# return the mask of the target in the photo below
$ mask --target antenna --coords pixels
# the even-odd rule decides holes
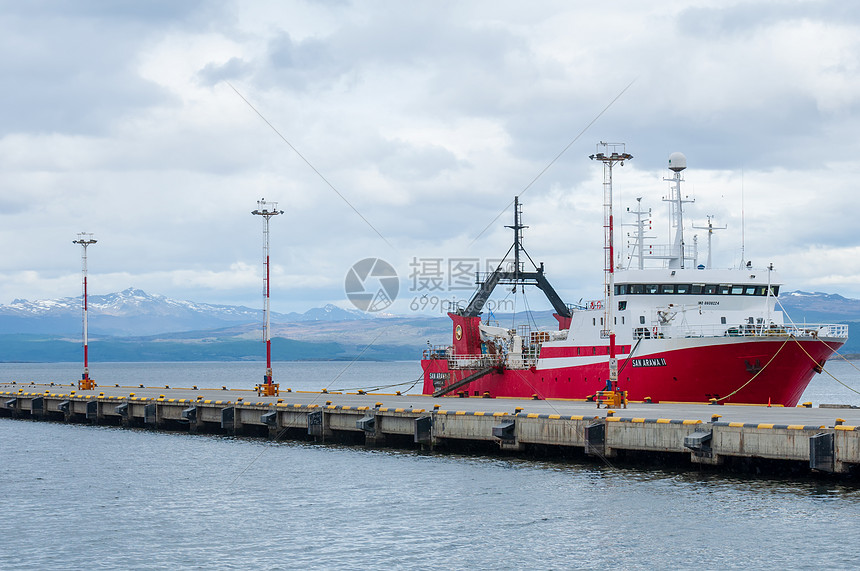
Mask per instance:
[[[742,238],[741,253],[740,268],[743,268],[745,260],[745,212],[744,189],[744,170],[743,167],[741,172],[742,176],[741,192],[742,218]]]
[[[662,180],[674,183],[671,187],[670,197],[662,200],[671,203],[671,210],[672,224],[676,229],[674,240],[673,251],[670,255],[669,268],[685,268],[685,243],[683,233],[683,204],[695,202],[693,200],[683,198],[681,192],[682,172],[687,167],[685,155],[679,152],[674,152],[669,157],[669,169],[674,172],[673,178]],[[677,254],[677,258],[673,257]]]
[[[98,242],[96,241],[91,233],[82,232],[78,234],[78,239],[73,241],[74,244],[80,244],[82,247],[82,305],[83,327],[83,353],[84,367],[82,377],[78,384],[78,390],[93,390],[95,386],[94,381],[89,378],[88,359],[88,324],[87,279],[87,247]]]
[[[601,336],[608,333],[610,349],[609,370],[609,378],[613,390],[617,390],[618,370],[615,342],[614,309],[614,247],[612,197],[612,169],[616,162],[623,166],[625,160],[630,160],[634,157],[625,151],[625,145],[621,143],[607,143],[601,141],[597,147],[598,151],[602,146],[606,152],[598,152],[589,156],[590,160],[600,160],[604,166],[604,193],[605,275],[604,304],[604,325],[607,329],[602,332]]]
[[[258,394],[269,396],[277,396],[279,392],[279,384],[274,384],[271,363],[270,309],[270,267],[269,224],[271,217],[282,214],[283,210],[277,210],[277,202],[266,202],[264,198],[257,202],[258,208],[251,213],[264,217],[264,264],[265,268],[264,283],[264,338],[266,345],[266,371],[263,385],[258,387]]]
[[[726,229],[728,226],[715,226],[711,223],[714,217],[713,215],[707,215],[707,226],[700,226],[692,225],[692,228],[697,229],[704,229],[708,230],[708,251],[707,268],[712,270],[712,235],[715,230],[719,230]]]
[[[636,226],[633,250],[638,261],[638,269],[644,269],[645,249],[645,240],[654,238],[651,236],[645,236],[645,225],[651,223],[651,209],[643,210],[641,205],[642,197],[636,197],[637,203],[636,210],[631,211],[629,206],[626,211],[637,216],[637,220],[635,224],[622,224],[622,226]],[[633,257],[631,253],[628,269],[632,263]]]
[[[514,229],[514,243],[513,247],[514,255],[514,277],[513,279],[517,281],[521,279],[521,275],[523,271],[522,264],[520,261],[520,251],[523,250],[522,243],[522,230],[529,227],[521,224],[522,211],[522,207],[519,202],[519,196],[515,196],[514,203],[514,225],[504,227]],[[512,292],[516,292],[516,282],[513,287]]]

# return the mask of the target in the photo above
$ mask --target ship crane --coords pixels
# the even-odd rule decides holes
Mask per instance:
[[[565,304],[544,275],[544,265],[542,261],[538,267],[522,246],[522,230],[528,227],[521,224],[521,206],[517,195],[514,201],[514,222],[512,226],[505,226],[514,230],[514,242],[497,268],[482,280],[479,273],[477,277],[478,290],[473,296],[465,309],[458,309],[457,313],[462,316],[469,317],[476,317],[480,315],[484,306],[497,285],[510,285],[514,287],[528,285],[533,285],[542,291],[552,306],[556,314],[565,319],[570,319],[572,315],[570,308]],[[534,267],[534,271],[524,271],[520,256],[522,252]],[[504,269],[504,263],[513,252],[514,258],[513,269]]]
[[[527,227],[521,223],[521,207],[518,196],[514,198],[514,224],[508,227],[514,231],[514,242],[495,270],[483,276],[479,272],[476,277],[477,290],[465,308],[459,307],[449,315],[463,321],[455,326],[455,342],[461,342],[466,349],[466,363],[480,362],[473,372],[449,384],[437,386],[433,393],[434,397],[444,396],[485,376],[508,368],[523,369],[528,365],[523,356],[523,340],[513,331],[481,324],[480,317],[483,308],[498,285],[512,286],[514,292],[518,286],[532,285],[541,290],[554,309],[561,330],[568,328],[572,317],[572,310],[562,300],[545,276],[543,263],[536,264],[522,246],[522,230]],[[481,352],[480,344],[486,342],[489,355],[468,355],[468,353]],[[534,271],[525,271],[521,255],[525,256],[533,266]],[[505,267],[505,263],[513,251],[513,267]],[[500,355],[496,353],[496,349],[508,352],[503,363]],[[477,319],[477,324],[469,324]],[[473,330],[471,335],[466,329]]]

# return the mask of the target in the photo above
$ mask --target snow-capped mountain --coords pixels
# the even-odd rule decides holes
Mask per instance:
[[[151,295],[139,289],[129,288],[120,292],[103,295],[88,295],[88,310],[91,316],[101,315],[122,316],[145,315],[170,315],[205,314],[233,320],[249,318],[254,319],[261,311],[241,306],[216,305],[174,300],[161,295]],[[51,316],[59,316],[69,314],[79,315],[81,310],[81,296],[57,299],[29,301],[24,299],[17,299],[8,305],[0,305],[0,315],[11,315],[36,317]]]
[[[159,333],[211,329],[243,323],[261,322],[262,310],[239,306],[210,304],[176,300],[160,295],[148,294],[141,289],[130,288],[116,293],[88,296],[89,331],[94,334],[115,335],[147,335]],[[30,301],[18,298],[8,305],[0,305],[0,333],[36,333],[69,334],[81,331],[81,296],[50,300]],[[272,312],[272,322],[321,321],[341,321],[371,318],[360,311],[345,310],[330,304],[320,308],[315,308],[301,314],[295,312],[287,314]]]

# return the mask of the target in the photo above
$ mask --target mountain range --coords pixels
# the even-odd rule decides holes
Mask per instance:
[[[209,304],[174,300],[161,295],[151,295],[139,289],[129,288],[117,293],[88,296],[89,332],[95,335],[124,336],[139,336],[182,331],[214,329],[240,324],[262,322],[262,310],[239,306]],[[30,301],[16,298],[8,305],[0,305],[0,333],[72,334],[81,332],[81,296],[49,300]],[[311,309],[304,313],[271,313],[271,322],[346,321],[372,319],[368,314],[355,310],[348,310],[329,304],[323,307]]]
[[[139,289],[130,288],[120,292],[88,297],[88,315],[91,359],[104,361],[259,360],[263,358],[261,325],[263,311],[242,306],[220,305],[174,300],[161,295],[151,295]],[[329,304],[303,313],[271,313],[272,354],[279,360],[417,360],[426,346],[450,344],[450,320],[444,315],[378,316]],[[63,299],[31,301],[17,299],[7,305],[0,305],[0,362],[21,361],[77,361],[81,355],[81,297],[68,297]],[[779,302],[795,323],[834,322],[860,325],[860,301],[825,292],[782,292]],[[529,320],[541,327],[554,328],[556,323],[550,310],[531,313]],[[849,339],[842,353],[860,353],[860,342]],[[495,316],[502,325],[514,321],[512,314]]]

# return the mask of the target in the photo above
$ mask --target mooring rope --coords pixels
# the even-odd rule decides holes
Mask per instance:
[[[714,401],[719,402],[729,398],[747,386],[758,377],[761,373],[765,371],[785,346],[789,340],[794,338],[794,336],[790,334],[766,364],[758,371],[748,381],[732,392],[723,397],[713,399]]]
[[[344,388],[330,389],[333,391],[340,392],[344,392],[356,390],[373,391],[397,387],[411,384],[404,392],[411,390],[419,381],[423,380],[423,375],[414,380],[405,381],[405,382],[386,385],[380,385],[372,387],[358,387]]]
[[[826,373],[834,380],[838,383],[856,394],[860,394],[860,392],[841,381],[828,371],[822,367],[822,372]],[[843,356],[836,351],[831,348],[827,343],[822,340],[819,340],[826,346],[833,351],[833,353],[837,355],[847,362],[853,367],[859,371],[856,366]],[[803,352],[817,365],[819,364],[800,343],[796,338],[795,340],[798,344]]]

